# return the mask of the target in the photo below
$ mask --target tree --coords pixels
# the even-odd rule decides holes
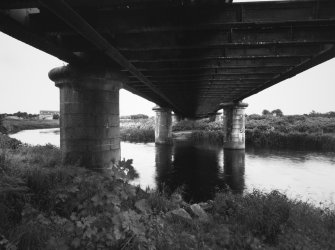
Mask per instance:
[[[269,110],[265,109],[262,111],[262,115],[267,116],[265,115],[270,115],[271,114]]]
[[[59,114],[53,114],[53,118],[54,120],[58,120],[59,118]]]
[[[279,109],[276,109],[271,112],[271,114],[272,114],[279,117],[283,116],[283,112]]]

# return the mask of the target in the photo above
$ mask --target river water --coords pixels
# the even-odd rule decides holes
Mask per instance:
[[[223,150],[222,147],[205,144],[199,145],[193,145],[187,141],[175,140],[173,146],[157,146],[153,143],[137,143],[121,142],[122,158],[133,159],[133,164],[140,176],[133,184],[139,184],[143,188],[147,187],[173,190],[178,187],[182,187],[186,200],[199,201],[212,199],[216,191],[228,185],[233,191],[239,193],[251,191],[255,188],[267,192],[275,189],[284,192],[290,197],[312,202],[316,205],[335,203],[335,153],[283,150],[274,150],[249,148],[245,151],[237,150],[233,151]],[[51,143],[59,147],[59,129],[41,129],[39,130],[26,130],[10,136],[32,145]]]

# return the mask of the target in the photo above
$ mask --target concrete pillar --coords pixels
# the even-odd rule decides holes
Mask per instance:
[[[224,110],[224,149],[245,149],[245,118],[244,109],[249,105],[245,103],[228,103],[226,104],[221,104]]]
[[[164,108],[157,106],[152,109],[156,112],[155,127],[155,143],[158,144],[171,144],[172,142],[172,119],[171,110],[167,108]]]
[[[49,78],[54,81],[56,85],[60,90],[60,145],[62,153],[62,158],[65,163],[77,163],[88,168],[97,169],[109,167],[112,161],[118,162],[120,159],[120,136],[119,113],[119,90],[122,84],[122,77],[115,73],[102,69],[85,68],[80,69],[69,66],[55,68],[49,72]]]

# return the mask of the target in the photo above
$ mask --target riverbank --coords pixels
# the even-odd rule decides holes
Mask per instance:
[[[255,147],[282,148],[312,150],[335,151],[335,117],[331,117],[323,116],[319,117],[304,115],[288,116],[276,117],[268,115],[251,115],[246,117],[246,144]],[[188,120],[181,121],[173,125],[174,138],[179,137],[184,132],[188,132],[186,137],[195,142],[208,142],[221,145],[223,144],[223,125],[222,121],[212,122],[205,119],[196,121]],[[155,132],[154,118],[144,119],[121,120],[120,125],[121,140],[132,142],[154,142]],[[15,133],[19,131],[28,129],[51,128],[55,128],[59,127],[59,120],[12,120],[6,119],[2,122],[8,133]]]
[[[4,128],[3,132],[5,132],[9,134],[13,134],[19,132],[23,130],[40,129],[55,128],[59,128],[59,120],[46,120],[20,119],[16,119],[4,118],[2,121],[2,127]]]
[[[35,249],[183,249],[329,249],[335,248],[335,212],[330,208],[317,208],[309,204],[289,199],[284,195],[276,191],[267,194],[256,191],[243,195],[236,195],[226,191],[219,192],[214,200],[197,204],[191,204],[183,201],[182,195],[172,191],[172,195],[151,191],[147,192],[129,184],[129,180],[135,176],[130,161],[124,161],[118,166],[114,165],[108,172],[102,173],[95,172],[75,166],[63,166],[60,161],[60,150],[50,145],[33,147],[19,146],[16,142],[8,142],[9,138],[1,135],[0,144],[0,230],[0,248]]]
[[[280,117],[268,116],[252,115],[246,117],[246,144],[255,147],[279,148],[294,149],[312,150],[335,151],[335,117],[327,117],[303,116],[284,116]],[[206,120],[201,120],[199,121],[183,121],[174,125],[174,131],[180,131],[192,129],[194,130],[190,138],[195,142],[208,142],[223,145],[223,125],[222,121],[218,122],[210,122]]]

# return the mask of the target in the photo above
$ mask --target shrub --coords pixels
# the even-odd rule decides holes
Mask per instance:
[[[125,121],[121,121],[121,126],[120,130],[121,134],[121,140],[135,142],[153,142],[155,139],[154,120],[152,119],[138,119],[140,120]]]
[[[23,143],[18,140],[13,138],[8,137],[10,136],[0,134],[0,148],[5,149],[15,149],[19,148],[22,144]]]
[[[223,131],[193,131],[190,137],[190,140],[195,143],[207,143],[221,145],[223,144],[223,140],[224,134],[223,136]]]

